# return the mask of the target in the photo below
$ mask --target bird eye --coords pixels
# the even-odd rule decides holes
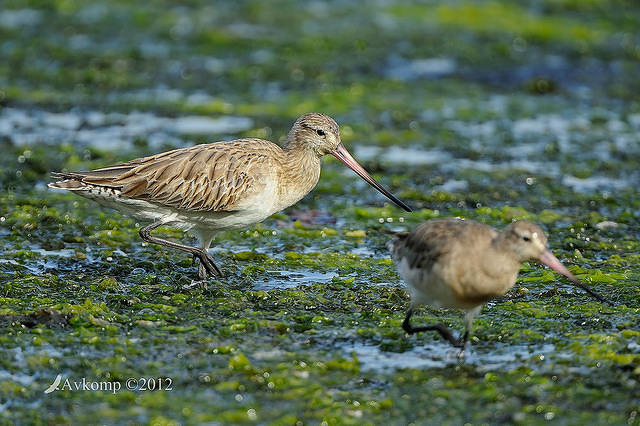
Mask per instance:
[[[523,240],[527,242],[531,241],[530,237],[526,236],[525,237],[524,235]]]
[[[316,131],[317,135],[321,136],[325,136],[326,134],[324,130],[320,129],[316,129]]]

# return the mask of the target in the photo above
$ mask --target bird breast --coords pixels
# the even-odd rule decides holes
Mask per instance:
[[[473,260],[471,252],[467,257],[458,257],[457,261],[452,261],[449,268],[442,272],[450,286],[455,297],[459,304],[469,307],[476,306],[487,302],[506,293],[515,283],[520,264],[505,256],[501,256],[489,250],[482,254],[475,254],[479,257]]]

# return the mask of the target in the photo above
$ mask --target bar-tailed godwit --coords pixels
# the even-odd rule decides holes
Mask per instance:
[[[289,133],[283,148],[269,141],[251,138],[197,145],[188,148],[178,149],[91,171],[54,173],[54,177],[62,180],[48,184],[53,188],[66,189],[142,221],[152,221],[138,233],[144,241],[182,250],[199,259],[198,278],[205,280],[208,274],[223,275],[208,250],[217,231],[242,228],[259,222],[300,200],[316,186],[320,175],[322,156],[332,154],[367,182],[404,210],[411,211],[409,207],[390,193],[371,177],[348,152],[342,144],[337,123],[329,116],[317,113],[309,113],[298,118]],[[150,232],[162,225],[169,225],[190,230],[201,240],[199,248],[156,237]]]
[[[530,260],[537,260],[566,277],[572,282],[600,301],[605,302],[603,298],[577,279],[546,247],[547,239],[540,227],[535,224],[524,221],[513,222],[499,232],[490,227],[471,220],[435,219],[423,223],[407,234],[398,236],[389,246],[400,275],[407,284],[411,299],[410,306],[402,325],[403,329],[410,334],[423,331],[436,331],[454,346],[462,348],[461,356],[468,341],[473,319],[480,311],[483,304],[504,294],[514,286],[521,263]],[[456,339],[448,328],[442,323],[418,327],[410,325],[410,319],[415,309],[422,305],[428,305],[438,308],[457,308],[465,311],[465,331],[461,339]]]

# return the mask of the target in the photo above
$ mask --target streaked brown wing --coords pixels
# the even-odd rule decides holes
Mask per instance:
[[[263,149],[280,149],[276,146],[256,146],[257,149],[246,149],[247,144],[264,145],[266,141],[252,140],[239,140],[195,146],[171,151],[88,172],[66,174],[66,178],[81,178],[83,183],[120,189],[122,196],[130,198],[150,201],[177,208],[195,211],[232,211],[242,197],[260,190],[263,183],[258,178],[261,167],[256,167],[268,161],[268,156],[260,152]]]
[[[456,256],[460,259],[475,255],[486,248],[497,234],[495,230],[488,226],[471,221],[463,221],[456,219],[434,219],[421,224],[405,237],[399,239],[394,248],[394,256],[401,256],[406,258],[412,268],[421,268],[427,270],[444,257],[451,256]]]
[[[442,255],[448,252],[447,244],[442,244],[442,235],[447,227],[446,223],[432,222],[428,222],[419,226],[405,237],[401,243],[402,244],[399,248],[399,254],[406,258],[411,268],[421,268],[427,270],[431,268],[435,262],[437,262]]]

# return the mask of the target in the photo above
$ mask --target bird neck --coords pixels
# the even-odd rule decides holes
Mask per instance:
[[[509,243],[502,233],[493,239],[489,250],[484,251],[484,264],[487,270],[495,277],[505,280],[502,284],[505,287],[501,290],[506,293],[515,283],[515,279],[520,268],[520,262],[515,255]]]
[[[521,259],[518,259],[512,239],[507,232],[501,231],[492,241],[491,246],[494,251],[502,254],[503,257],[510,258],[515,262],[519,264]]]
[[[283,165],[280,177],[280,183],[279,188],[281,204],[280,209],[286,208],[300,200],[314,188],[319,180],[321,168],[321,160],[316,153],[299,145],[292,145],[287,144],[284,151]]]

